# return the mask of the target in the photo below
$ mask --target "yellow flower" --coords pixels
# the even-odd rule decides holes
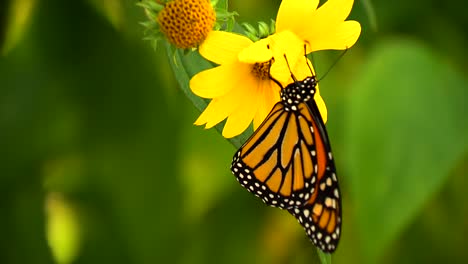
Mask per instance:
[[[199,73],[190,80],[190,87],[195,94],[201,97],[213,99],[208,106],[196,121],[196,125],[206,124],[206,128],[210,128],[227,118],[222,135],[227,138],[239,135],[248,127],[253,120],[254,130],[258,127],[267,115],[279,98],[280,87],[269,78],[270,75],[281,83],[283,87],[292,82],[284,54],[286,56],[292,71],[297,79],[303,79],[311,74],[304,57],[304,44],[309,52],[325,49],[345,49],[351,47],[356,41],[360,33],[360,24],[354,21],[344,21],[350,12],[354,0],[330,0],[317,10],[318,0],[283,0],[278,13],[276,25],[277,33],[254,43],[246,37],[231,33],[212,31],[200,47],[199,51],[202,56],[220,66]],[[314,98],[325,123],[327,119],[327,110],[318,90]]]
[[[343,50],[349,48],[355,44],[360,34],[361,29],[360,24],[356,21],[345,21],[351,11],[354,0],[330,0],[326,2],[318,9],[319,0],[283,0],[279,9],[276,21],[276,32],[291,31],[307,43],[307,53],[320,50],[326,50],[330,49]]]

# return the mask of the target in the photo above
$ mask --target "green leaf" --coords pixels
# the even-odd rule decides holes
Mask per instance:
[[[2,19],[4,23],[0,23],[0,55],[5,55],[14,47],[20,42],[24,34],[28,28],[36,6],[36,1],[32,0],[19,0],[15,1],[3,1],[0,5],[0,10],[5,9],[0,12],[0,17],[3,15]]]
[[[125,23],[122,3],[119,1],[94,0],[88,0],[89,4],[99,12],[103,17],[109,21],[111,25],[117,29],[120,29],[123,23],[124,24]]]
[[[453,69],[420,44],[408,41],[397,40],[381,44],[369,57],[368,63],[362,69],[351,90],[352,94],[347,111],[349,113],[346,131],[346,154],[349,172],[348,176],[359,230],[363,255],[368,263],[379,263],[378,259],[404,229],[417,215],[428,201],[442,186],[451,172],[467,153],[468,117],[466,113],[466,102],[468,98],[467,81]]]
[[[372,0],[361,0],[363,6],[368,17],[369,23],[371,28],[374,32],[378,31],[377,15],[376,14],[375,9],[371,1]]]

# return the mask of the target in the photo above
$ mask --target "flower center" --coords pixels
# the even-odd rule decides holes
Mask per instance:
[[[213,8],[208,0],[175,0],[166,4],[157,17],[157,21],[161,30],[171,43],[180,48],[184,49],[196,47],[204,41],[210,31],[212,31],[216,18]]]
[[[269,72],[271,64],[271,61],[266,61],[268,62],[256,63],[255,63],[251,71],[253,75],[259,79],[264,80],[266,80],[270,78]]]

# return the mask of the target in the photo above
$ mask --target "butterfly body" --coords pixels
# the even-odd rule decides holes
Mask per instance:
[[[231,166],[231,170],[241,185],[249,191],[260,198],[268,205],[287,210],[296,217],[305,230],[311,241],[324,252],[331,252],[335,250],[340,237],[341,221],[341,200],[333,157],[326,129],[317,106],[313,98],[316,92],[317,81],[315,76],[310,76],[301,81],[295,80],[281,91],[281,101],[276,104],[264,121],[255,132],[235,154]]]

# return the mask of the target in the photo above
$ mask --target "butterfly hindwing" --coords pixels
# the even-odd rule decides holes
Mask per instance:
[[[341,228],[342,214],[340,192],[333,157],[326,130],[322,120],[319,115],[317,107],[312,102],[310,112],[313,117],[314,122],[313,127],[317,130],[316,137],[318,174],[313,193],[310,199],[304,206],[291,209],[288,211],[295,216],[304,228],[310,240],[324,252],[332,252],[336,249],[341,233]]]

